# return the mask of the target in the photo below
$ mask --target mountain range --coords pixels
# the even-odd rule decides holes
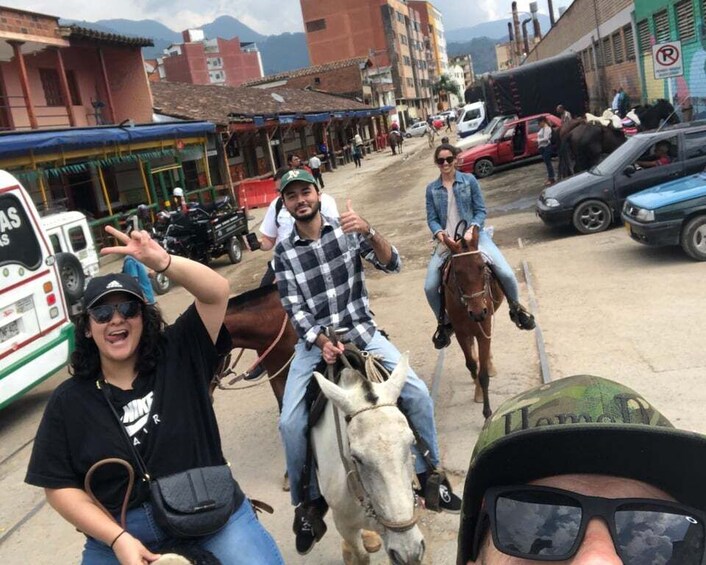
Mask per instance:
[[[201,27],[208,39],[218,37],[229,39],[237,36],[241,42],[256,42],[261,55],[265,75],[306,67],[310,65],[305,35],[301,32],[265,36],[255,31],[235,18],[224,15]],[[496,42],[507,37],[507,23],[509,19],[481,23],[474,26],[445,31],[449,54],[453,55],[470,53],[473,57],[477,73],[495,70],[497,64],[494,46]],[[69,20],[62,20],[62,24],[75,24],[105,32],[134,36],[147,37],[153,39],[154,47],[143,48],[144,58],[155,58],[162,55],[164,49],[173,43],[179,43],[183,41],[181,34],[154,20],[105,19],[92,22]],[[549,18],[540,14],[540,24],[545,32],[549,26]]]

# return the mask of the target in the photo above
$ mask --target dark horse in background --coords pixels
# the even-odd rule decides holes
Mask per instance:
[[[563,179],[575,174],[585,171],[598,164],[602,155],[609,154],[625,142],[626,138],[623,131],[613,127],[586,123],[585,118],[577,118],[563,125],[559,131],[559,178]],[[663,121],[669,124],[679,123],[674,107],[668,101],[661,99],[650,106],[637,106],[633,110],[640,120],[640,131],[647,131],[658,128]]]

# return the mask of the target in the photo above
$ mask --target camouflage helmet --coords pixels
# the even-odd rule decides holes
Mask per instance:
[[[582,375],[562,379],[529,390],[503,403],[484,425],[474,449],[465,483],[458,541],[457,565],[466,565],[467,561],[477,559],[482,539],[478,525],[485,491],[490,487],[522,484],[545,477],[567,474],[597,474],[618,476],[643,481],[663,490],[684,504],[706,511],[706,489],[704,485],[704,467],[706,463],[706,436],[675,429],[667,419],[639,394],[624,385],[603,378]]]

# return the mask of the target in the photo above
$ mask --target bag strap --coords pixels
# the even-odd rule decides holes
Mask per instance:
[[[148,481],[150,480],[150,476],[147,470],[145,462],[133,444],[131,439],[121,419],[113,405],[108,383],[103,379],[97,379],[96,384],[97,388],[102,392],[107,403],[119,426],[133,456],[137,465],[138,471],[142,474],[144,479]]]
[[[283,199],[280,195],[277,199],[275,206],[275,223],[277,228],[281,227],[280,226],[278,218],[278,216],[283,206]]]

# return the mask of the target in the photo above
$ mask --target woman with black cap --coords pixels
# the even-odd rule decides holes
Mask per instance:
[[[156,562],[161,547],[179,541],[179,537],[165,529],[147,481],[141,481],[143,465],[152,480],[196,469],[217,467],[225,465],[217,423],[209,394],[209,384],[219,355],[230,350],[230,337],[222,324],[230,291],[228,281],[209,268],[185,258],[169,255],[144,231],[133,231],[129,236],[107,226],[106,231],[123,245],[102,249],[102,254],[114,253],[133,257],[158,273],[163,271],[194,296],[194,303],[170,326],[166,327],[157,307],[146,303],[136,279],[120,273],[93,278],[84,292],[84,314],[76,321],[76,345],[69,365],[72,377],[56,388],[47,406],[37,434],[25,481],[44,488],[49,504],[87,537],[82,558],[82,564],[140,564]],[[276,544],[257,519],[239,487],[228,472],[228,507],[233,509],[215,532],[189,540],[214,554],[223,563],[283,563]],[[131,494],[124,526],[120,525],[120,510],[128,485],[127,472],[120,465],[106,464],[96,470],[90,481],[94,498],[84,488],[85,477],[94,463],[115,457],[129,462],[135,469],[137,479]],[[97,503],[96,499],[111,513],[109,517]]]

